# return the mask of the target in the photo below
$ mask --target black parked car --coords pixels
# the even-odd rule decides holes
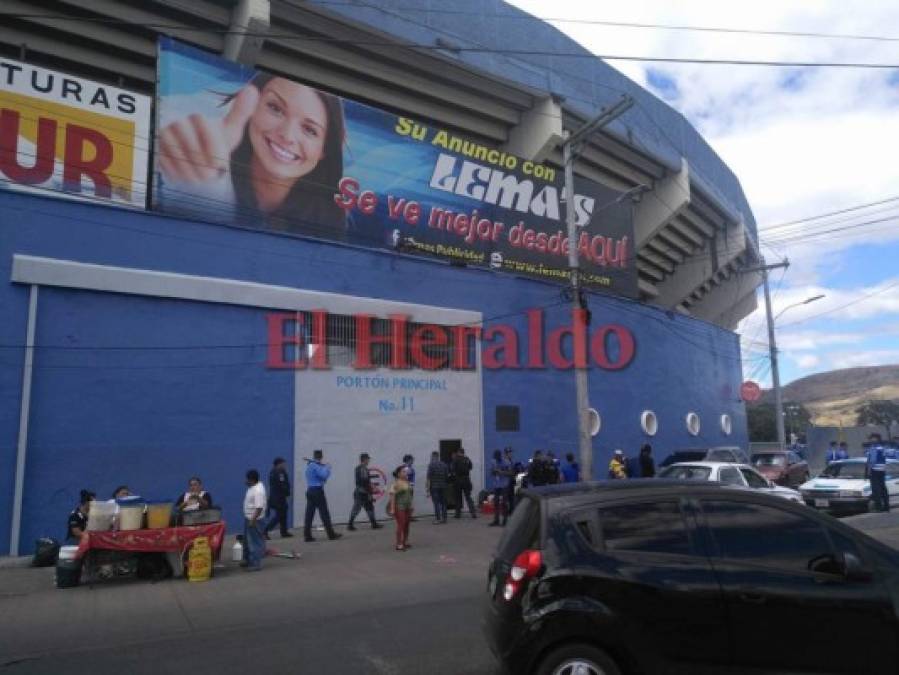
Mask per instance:
[[[485,627],[490,648],[512,674],[563,675],[586,672],[591,675],[754,672],[898,673],[899,553],[836,520],[786,500],[714,484],[654,479],[561,485],[524,491],[490,565]]]

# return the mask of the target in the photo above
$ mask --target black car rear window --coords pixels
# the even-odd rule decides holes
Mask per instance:
[[[510,563],[524,550],[539,548],[540,510],[539,502],[532,498],[523,498],[517,503],[504,531],[497,548],[497,557]]]
[[[686,526],[678,503],[674,501],[663,501],[612,505],[601,507],[599,511],[603,543],[607,551],[634,551],[658,553],[691,554],[691,548]]]

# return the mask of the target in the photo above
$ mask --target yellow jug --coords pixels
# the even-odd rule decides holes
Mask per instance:
[[[207,537],[197,537],[192,543],[188,554],[187,569],[187,579],[192,582],[206,581],[210,579],[212,574],[212,551]]]

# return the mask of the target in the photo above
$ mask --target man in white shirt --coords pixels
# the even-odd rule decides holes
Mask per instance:
[[[259,571],[261,567],[261,561],[265,552],[265,544],[264,540],[265,524],[263,517],[266,508],[267,500],[265,489],[259,479],[258,470],[252,469],[246,472],[246,483],[248,487],[243,506],[245,519],[244,536],[244,550],[245,566],[248,571]]]

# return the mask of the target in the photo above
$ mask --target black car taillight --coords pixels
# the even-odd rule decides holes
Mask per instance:
[[[535,578],[539,574],[543,564],[541,551],[535,550],[524,550],[514,561],[503,591],[503,597],[506,601],[510,601],[515,598],[526,583],[531,579]]]

